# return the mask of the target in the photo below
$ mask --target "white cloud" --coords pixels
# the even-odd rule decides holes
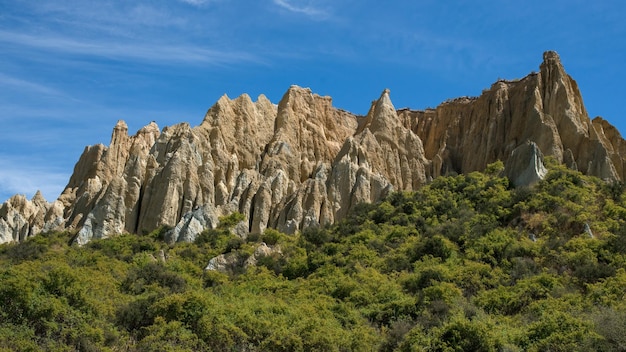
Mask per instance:
[[[128,2],[122,1],[100,1],[96,2],[75,0],[68,0],[64,1],[56,1],[42,2],[39,6],[30,8],[29,11],[36,13],[41,17],[39,25],[60,24],[64,31],[78,31],[83,33],[92,30],[103,33],[115,33],[132,37],[138,33],[137,29],[142,28],[142,32],[149,27],[172,28],[186,28],[187,20],[183,17],[177,15],[176,11],[172,11],[171,8],[156,6],[152,3],[139,1]]]
[[[178,0],[181,2],[189,4],[195,6],[200,6],[208,3],[212,1],[210,0]]]
[[[0,31],[0,42],[11,44],[22,47],[53,51],[64,54],[79,55],[95,57],[100,57],[118,60],[129,60],[142,62],[159,63],[211,64],[216,65],[223,65],[235,62],[252,62],[263,63],[260,59],[254,55],[244,52],[225,50],[216,50],[204,48],[194,45],[165,45],[158,43],[144,43],[109,41],[103,39],[97,40],[86,40],[72,39],[60,36],[36,36],[23,33]]]
[[[40,94],[55,96],[64,96],[63,93],[53,88],[37,83],[33,82],[10,76],[0,72],[0,87],[6,88],[12,90],[16,90],[25,91],[33,93]]]
[[[273,0],[273,3],[288,11],[301,14],[317,19],[323,19],[329,16],[327,11],[309,4],[301,4],[302,1],[286,0]]]

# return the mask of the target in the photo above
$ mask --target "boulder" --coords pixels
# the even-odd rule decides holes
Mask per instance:
[[[231,252],[220,255],[211,259],[205,268],[208,271],[216,271],[230,274],[240,272],[252,266],[256,266],[259,260],[267,256],[282,255],[281,247],[277,245],[273,246],[269,246],[265,243],[262,242],[256,246],[252,255],[248,256],[239,252]]]
[[[504,173],[512,183],[516,187],[530,186],[545,178],[547,171],[543,162],[543,155],[536,143],[528,141],[515,149],[514,149],[506,163]]]

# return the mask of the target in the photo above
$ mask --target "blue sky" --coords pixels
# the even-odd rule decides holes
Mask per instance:
[[[263,93],[276,104],[291,84],[309,87],[318,94],[332,96],[335,106],[364,115],[373,99],[388,87],[395,106],[422,109],[459,96],[475,96],[499,78],[515,79],[537,70],[545,50],[557,50],[568,73],[578,81],[590,117],[600,115],[626,132],[626,107],[622,85],[626,78],[626,2],[615,0],[589,1],[539,1],[477,0],[473,1],[253,0],[0,0],[0,193],[0,202],[18,192],[30,197],[40,188],[47,199],[54,200],[68,181],[74,165],[86,145],[109,142],[112,129],[118,119],[126,120],[131,134],[153,120],[161,127],[185,121],[197,126],[207,110],[223,93],[233,98],[245,92],[254,98]]]

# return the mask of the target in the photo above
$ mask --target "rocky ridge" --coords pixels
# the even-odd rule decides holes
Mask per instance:
[[[459,98],[445,102],[436,108],[423,111],[394,108],[387,89],[373,102],[367,116],[358,116],[332,106],[332,99],[314,94],[308,89],[291,86],[277,106],[262,95],[255,101],[245,94],[235,99],[223,96],[209,109],[200,125],[192,128],[187,122],[160,129],[153,121],[130,137],[126,123],[119,121],[114,128],[109,146],[97,145],[85,148],[65,189],[56,201],[48,204],[38,192],[31,201],[20,195],[13,196],[0,206],[0,243],[20,241],[43,231],[67,230],[76,232],[75,242],[82,245],[94,238],[103,238],[124,232],[144,234],[163,226],[171,228],[166,234],[167,241],[192,241],[203,229],[216,227],[219,217],[237,211],[247,219],[236,227],[238,234],[260,233],[269,227],[288,233],[339,220],[357,203],[377,201],[393,190],[416,190],[436,176],[482,170],[491,162],[502,160],[506,165],[506,174],[516,186],[531,184],[545,176],[542,159],[545,154],[585,173],[611,181],[625,179],[626,144],[617,130],[602,118],[589,119],[576,83],[565,71],[556,52],[545,52],[540,71],[515,81],[498,81],[476,98]]]
[[[399,114],[405,126],[417,134],[423,141],[427,159],[442,163],[441,173],[454,172],[462,173],[484,169],[486,165],[496,160],[507,161],[514,149],[529,141],[536,143],[542,153],[581,171],[608,180],[623,180],[626,175],[624,165],[625,151],[622,137],[616,129],[601,118],[590,119],[585,108],[576,82],[566,73],[557,52],[549,51],[544,54],[540,70],[516,81],[499,80],[477,98],[459,98],[445,102],[435,109],[422,111],[401,110]]]

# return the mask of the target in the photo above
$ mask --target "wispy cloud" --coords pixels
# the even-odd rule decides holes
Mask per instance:
[[[41,84],[7,75],[0,72],[0,87],[7,88],[5,89],[24,91],[31,93],[41,94],[55,96],[60,97],[65,95],[64,93],[56,89]]]
[[[181,2],[189,4],[195,6],[199,6],[207,4],[213,1],[211,0],[178,0]]]
[[[60,25],[63,31],[81,33],[93,31],[100,33],[109,33],[133,37],[144,33],[148,30],[155,28],[165,28],[176,30],[187,28],[188,20],[170,7],[159,6],[153,2],[134,1],[130,2],[111,1],[89,2],[74,0],[50,1],[33,6],[27,9],[45,19],[36,24],[32,22],[31,26],[38,25],[50,26],[52,24]],[[201,0],[195,0],[198,4]]]
[[[303,1],[293,0],[273,0],[274,4],[279,6],[284,9],[294,13],[302,14],[315,19],[323,19],[328,18],[329,14],[327,10],[311,5],[309,1],[305,4],[302,4]]]
[[[264,63],[259,57],[253,54],[239,51],[201,48],[196,45],[163,45],[159,43],[144,43],[109,41],[104,39],[88,41],[58,36],[37,36],[23,33],[4,31],[0,31],[0,41],[20,47],[29,47],[35,49],[54,51],[61,54],[65,54],[105,58],[117,60],[129,60],[153,63],[174,63],[223,65],[238,62],[247,62]]]

